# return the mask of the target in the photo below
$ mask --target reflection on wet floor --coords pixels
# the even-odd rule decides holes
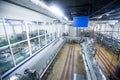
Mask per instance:
[[[80,48],[79,44],[65,44],[63,48],[62,48],[58,54],[58,55],[49,74],[46,79],[47,80],[70,80],[79,79],[84,80],[85,76],[85,71],[84,66],[82,60],[82,56],[80,54]]]

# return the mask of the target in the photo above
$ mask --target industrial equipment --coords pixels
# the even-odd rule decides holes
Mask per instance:
[[[80,44],[82,49],[81,50],[82,55],[84,64],[86,71],[87,76],[87,80],[108,80],[106,75],[105,75],[103,70],[101,69],[99,65],[95,59],[91,54],[91,50],[93,49],[94,50],[92,46],[93,44],[93,40],[89,38],[85,38],[85,41],[84,42]]]
[[[28,69],[27,68],[24,72],[25,75],[31,79],[29,80],[37,80],[38,76],[37,78],[37,72],[34,70]]]
[[[116,39],[114,37],[110,37],[110,36],[99,33],[96,34],[97,40],[98,42],[105,46],[114,51],[116,51],[116,53],[119,53],[120,49],[120,42]]]
[[[11,53],[0,53],[0,64],[10,61],[12,58],[10,54]]]
[[[35,70],[27,69],[23,72],[25,73],[23,74],[16,73],[12,75],[7,79],[10,80],[39,80],[37,78],[37,74]]]

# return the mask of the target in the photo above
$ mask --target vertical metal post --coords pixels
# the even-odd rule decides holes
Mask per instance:
[[[54,27],[51,23],[50,27],[51,25],[51,32],[52,32],[51,36],[52,42],[54,39]]]
[[[119,29],[120,31],[119,25],[118,27],[118,37],[116,38],[119,38],[120,33]]]
[[[55,39],[55,35],[54,37],[55,33],[55,27],[52,23],[52,27],[54,31],[53,30],[52,37],[54,41]]]
[[[39,37],[40,30],[40,26],[38,21],[37,20],[37,24],[38,34],[38,39],[39,45],[41,48],[40,41],[40,35]]]
[[[111,39],[113,37],[114,29],[114,25],[110,25],[112,26],[111,35]]]
[[[52,23],[53,32],[52,33],[52,37],[54,41],[55,39],[55,35],[54,37],[55,31],[55,27]]]
[[[46,28],[46,26],[44,26],[44,29],[45,29],[45,46],[47,44],[47,35],[48,33],[46,33],[46,30],[48,32]],[[45,25],[45,24],[44,24]]]
[[[9,37],[6,30],[5,23],[5,19],[3,17],[3,25],[5,32],[8,42],[11,53],[14,65],[15,67],[16,65],[15,58],[14,57],[12,49],[10,42]]]
[[[100,29],[100,24],[98,24],[99,26],[99,33],[100,35],[100,31],[101,27]]]
[[[106,23],[104,23],[103,26],[103,32],[105,35],[106,29]]]
[[[51,32],[52,28],[50,24],[49,23],[50,31],[50,41],[52,41],[52,30]]]
[[[22,33],[24,31],[23,26],[23,24],[21,24],[21,27],[22,31],[21,29]],[[21,21],[22,23],[24,22],[22,21]]]
[[[57,22],[57,38],[58,38],[60,34],[59,35],[60,30]],[[71,26],[70,25],[70,27],[71,27]]]
[[[100,25],[100,34],[102,30],[102,28],[101,23]]]
[[[13,32],[13,33],[16,39],[16,35],[14,26],[11,24]]]
[[[26,21],[24,21],[26,30],[27,36],[28,45],[30,54],[31,57],[32,54],[30,41],[29,34],[28,22]]]
[[[56,38],[58,38],[58,27],[56,23]],[[69,30],[69,35],[70,33],[70,28]]]
[[[105,24],[105,28],[104,32],[106,35],[106,30],[107,24]]]

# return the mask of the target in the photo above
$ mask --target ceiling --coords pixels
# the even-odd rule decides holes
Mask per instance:
[[[91,20],[100,20],[98,19],[103,20],[120,20],[120,0],[40,0],[38,1],[42,1],[44,2],[49,6],[53,6],[53,5],[58,7],[64,12],[65,16],[69,18],[69,20],[73,20],[73,17],[76,16],[89,16]],[[18,5],[28,8],[33,10],[44,14],[50,16],[48,15],[52,16],[55,15],[51,13],[44,9],[39,6],[32,3],[31,0],[3,0],[6,1],[11,2]]]
[[[62,9],[65,15],[66,16],[71,20],[72,20],[74,16],[89,16],[91,18],[96,16],[101,15],[108,12],[112,11],[112,10],[120,8],[120,0],[43,0],[44,2],[50,6],[55,5]]]

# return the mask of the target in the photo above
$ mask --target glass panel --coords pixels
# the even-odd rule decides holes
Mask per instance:
[[[55,38],[57,38],[57,32],[55,32]]]
[[[28,42],[27,41],[22,43],[21,43],[14,46],[12,46],[12,48],[15,59],[16,64],[20,63],[22,61],[30,55],[29,51]]]
[[[31,47],[32,53],[33,53],[40,49],[39,41],[38,38],[37,38],[30,40]]]
[[[7,45],[8,45],[7,37],[6,36],[3,24],[1,18],[0,20],[0,47]]]
[[[37,22],[32,22],[28,23],[29,32],[29,36],[30,38],[38,36],[38,27]]]
[[[51,33],[51,41],[55,39],[54,37],[54,33]]]
[[[47,34],[51,33],[50,27],[51,29],[50,25],[46,24],[45,27]]]
[[[53,34],[52,32],[52,38],[55,39],[56,37],[55,31]]]
[[[40,43],[41,47],[45,46],[46,44],[45,39],[45,35],[44,35],[40,37]]]
[[[50,32],[51,42],[54,38],[54,36],[53,35],[55,31],[55,26],[54,28],[53,24],[50,24]]]
[[[13,43],[27,39],[25,27],[23,23],[23,21],[17,20],[12,20],[6,19],[5,22],[6,29],[8,36],[10,40],[10,43]]]
[[[47,43],[51,42],[53,38],[52,39],[52,34],[53,30],[52,29],[52,25],[50,24],[46,24],[47,35],[46,33],[46,35]]]
[[[52,36],[54,40],[57,36],[56,32],[57,32],[56,26],[54,25],[52,25],[52,31],[51,29],[52,32]]]
[[[47,34],[46,36],[47,40],[47,44],[48,43],[52,41],[52,34]]]
[[[5,73],[5,72],[9,70],[13,67],[14,67],[13,59],[12,58],[11,53],[9,48],[3,48],[5,49],[0,49],[0,75]]]
[[[38,24],[39,30],[39,35],[41,35],[45,34],[45,28],[43,23],[42,22],[38,22],[39,26]]]

